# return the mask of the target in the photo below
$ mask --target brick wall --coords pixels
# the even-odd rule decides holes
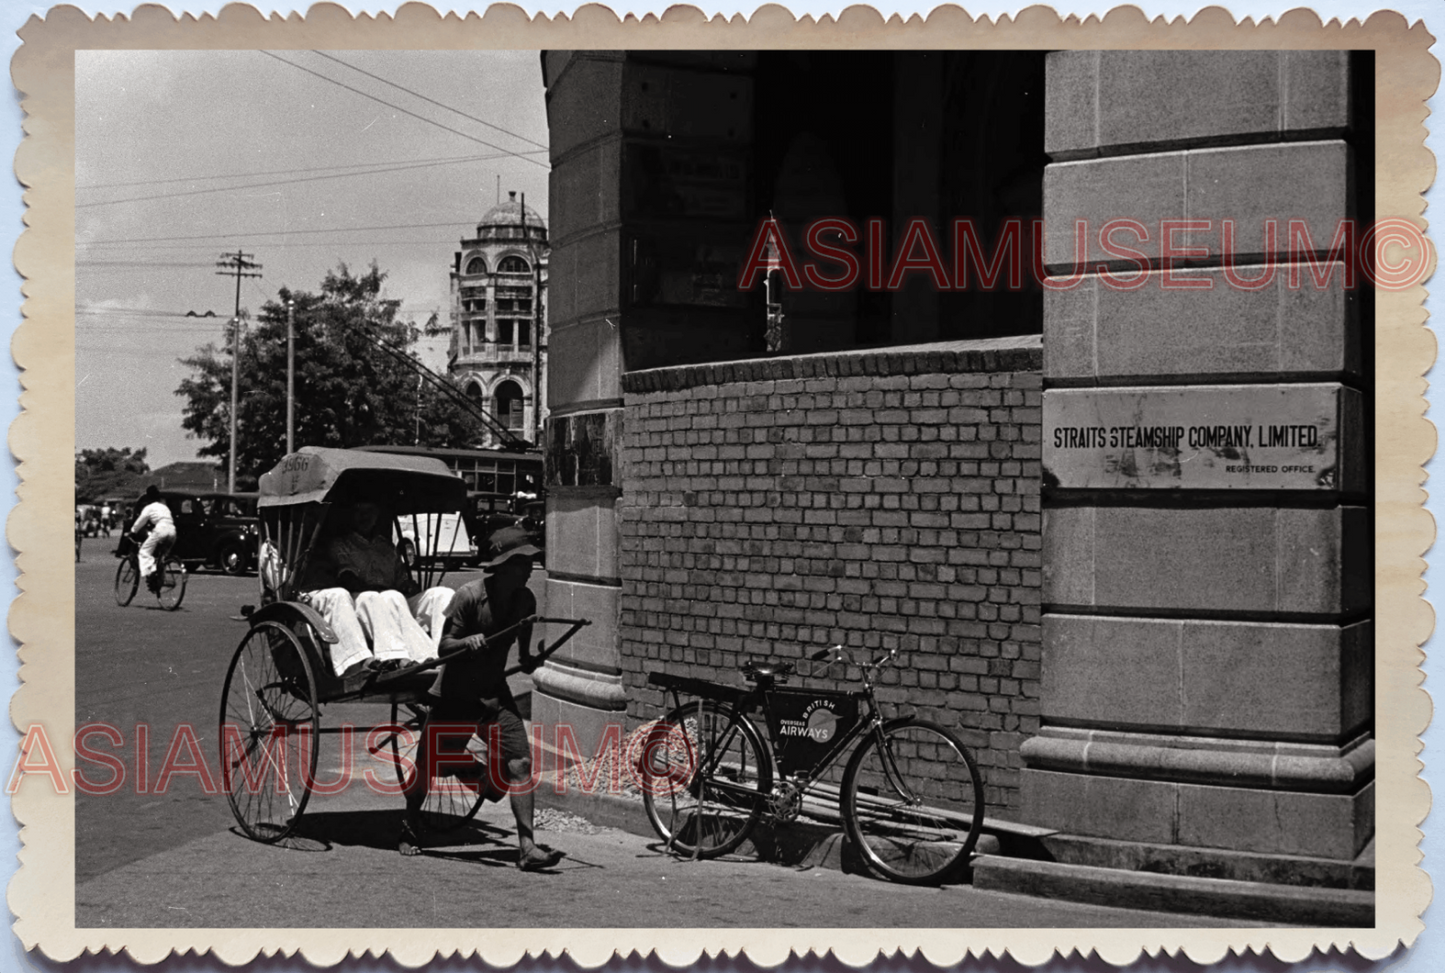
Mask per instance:
[[[736,667],[749,657],[795,658],[837,642],[864,649],[902,648],[901,665],[885,674],[880,700],[951,727],[976,751],[984,770],[991,814],[1018,807],[1019,745],[1038,729],[1040,645],[1040,343],[1036,337],[656,369],[626,374],[620,522],[621,655],[631,717],[641,720],[658,716],[665,700],[646,684],[646,672],[656,669],[738,683]]]

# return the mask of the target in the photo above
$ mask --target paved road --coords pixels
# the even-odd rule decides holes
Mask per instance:
[[[123,927],[404,927],[629,926],[856,927],[1117,926],[1236,925],[1240,923],[1047,901],[958,887],[913,890],[826,869],[800,870],[752,861],[681,862],[665,856],[653,841],[551,811],[537,837],[569,853],[552,875],[517,872],[513,828],[506,806],[488,806],[472,828],[418,858],[403,859],[395,852],[401,801],[357,785],[335,796],[313,798],[296,837],[283,846],[263,846],[239,836],[224,795],[206,793],[197,774],[177,774],[165,794],[154,793],[169,745],[189,725],[211,764],[220,690],[230,655],[246,630],[238,609],[256,598],[256,580],[194,574],[180,612],[154,610],[143,593],[130,608],[117,608],[110,593],[115,564],[103,539],[91,539],[77,568],[76,694],[78,723],[103,722],[119,729],[125,742],[117,749],[95,737],[91,746],[115,752],[127,766],[126,785],[110,796],[77,795],[77,925]],[[387,718],[381,706],[353,705],[327,708],[326,726],[348,722],[364,727]],[[336,737],[326,739],[318,772],[325,781],[345,764]],[[375,766],[356,740],[351,774]],[[137,728],[148,728],[141,750],[149,772],[138,775]],[[81,764],[96,781],[106,772]]]

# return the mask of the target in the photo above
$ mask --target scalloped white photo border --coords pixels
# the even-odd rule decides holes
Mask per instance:
[[[1415,754],[1430,713],[1416,649],[1434,624],[1419,581],[1435,526],[1423,506],[1423,466],[1434,452],[1435,430],[1424,418],[1423,379],[1435,356],[1434,335],[1423,326],[1425,287],[1377,294],[1380,346],[1378,420],[1377,712],[1391,717],[1378,728],[1381,821],[1393,829],[1379,845],[1380,875],[1376,929],[1235,931],[923,930],[780,931],[776,930],[488,930],[484,941],[465,930],[224,930],[73,930],[56,912],[68,907],[70,816],[38,789],[22,790],[12,805],[23,829],[22,865],[7,888],[19,943],[61,961],[88,949],[124,947],[137,961],[156,962],[175,950],[210,950],[220,962],[235,963],[278,949],[324,965],[365,950],[384,951],[407,966],[458,950],[507,966],[526,954],[563,951],[589,967],[617,952],[654,950],[668,964],[686,963],[701,953],[744,950],[755,964],[782,964],[792,951],[827,950],[854,965],[900,949],[941,964],[1005,950],[1021,963],[1044,963],[1057,950],[1092,950],[1110,963],[1125,964],[1162,949],[1214,964],[1232,950],[1270,950],[1280,961],[1297,962],[1330,945],[1380,959],[1419,936],[1431,889],[1415,852],[1429,799]],[[442,22],[433,9],[415,4],[381,16],[355,16],[330,5],[310,8],[304,20],[268,21],[254,8],[230,7],[216,18],[175,18],[157,6],[94,22],[77,9],[57,9],[21,30],[24,43],[11,68],[32,133],[16,152],[16,171],[25,186],[27,230],[15,245],[15,262],[26,281],[25,320],[11,344],[26,391],[9,439],[19,465],[19,501],[7,521],[23,589],[8,618],[24,666],[10,712],[16,727],[39,721],[73,726],[73,675],[61,661],[73,643],[73,579],[63,535],[72,457],[59,448],[73,442],[73,317],[71,129],[58,122],[74,105],[66,61],[30,56],[74,46],[106,47],[126,32],[168,30],[169,44],[132,34],[126,46],[312,47],[321,32],[332,47],[421,47]],[[1377,214],[1423,220],[1424,193],[1434,177],[1434,157],[1425,149],[1424,105],[1440,76],[1423,25],[1410,30],[1404,17],[1386,14],[1341,27],[1299,10],[1262,25],[1240,24],[1218,7],[1184,21],[1149,23],[1137,9],[1119,9],[1100,20],[1066,23],[1045,7],[993,24],[972,21],[955,8],[934,10],[927,20],[886,21],[872,8],[852,8],[819,24],[774,7],[754,11],[750,24],[710,22],[694,8],[623,24],[605,8],[582,8],[549,24],[529,23],[523,10],[511,6],[445,29],[486,32],[488,47],[709,47],[826,46],[832,43],[923,45],[983,43],[1000,47],[1378,47],[1398,51],[1388,64],[1390,104],[1380,103]]]

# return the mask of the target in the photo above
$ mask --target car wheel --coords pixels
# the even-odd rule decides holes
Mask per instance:
[[[227,573],[233,575],[240,575],[245,572],[247,565],[246,551],[241,545],[232,543],[226,546],[220,554],[219,561],[221,568]]]

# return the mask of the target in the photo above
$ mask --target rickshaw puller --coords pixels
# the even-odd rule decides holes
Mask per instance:
[[[405,788],[407,807],[398,851],[407,856],[421,853],[419,810],[426,796],[433,769],[449,771],[451,776],[475,782],[488,799],[497,800],[505,783],[517,827],[520,870],[533,871],[554,867],[564,856],[562,852],[534,843],[534,805],[531,754],[525,726],[505,677],[507,655],[514,641],[519,647],[519,663],[527,673],[541,664],[528,653],[531,626],[521,626],[510,636],[487,645],[487,639],[536,613],[536,599],[526,585],[539,551],[521,528],[509,526],[494,533],[489,540],[491,560],[481,565],[486,576],[459,589],[449,608],[440,647],[443,654],[466,649],[469,653],[442,666],[429,692],[434,700],[416,752],[416,768]],[[464,752],[454,753],[442,745],[445,736],[469,735],[473,729],[490,747],[500,746],[506,781],[494,780],[494,770],[477,764],[456,768],[471,759]]]
[[[144,505],[130,531],[131,539],[140,545],[137,555],[138,568],[148,590],[158,594],[160,577],[157,568],[158,559],[163,558],[175,541],[176,532],[171,511],[161,498],[159,489],[153,484],[146,488],[142,500]],[[148,527],[149,535],[141,539]]]

